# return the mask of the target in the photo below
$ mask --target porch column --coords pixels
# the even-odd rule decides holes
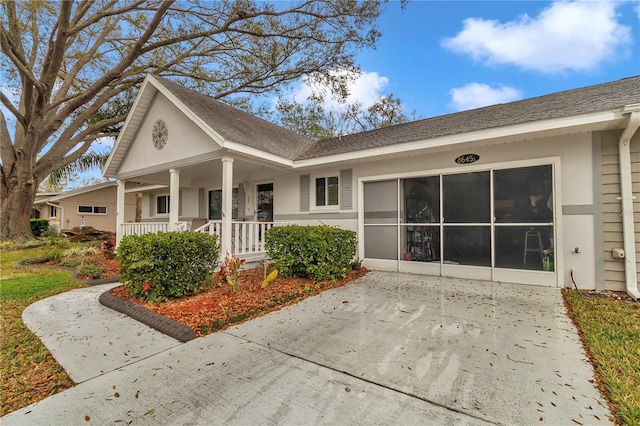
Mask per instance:
[[[180,181],[179,177],[180,171],[179,169],[170,169],[170,195],[169,218],[169,229],[173,231],[177,227],[179,219],[179,185]]]
[[[232,243],[232,199],[233,167],[234,158],[229,157],[222,157],[222,218],[221,239],[220,243],[221,251],[221,257],[225,257],[227,253],[233,254]]]
[[[116,247],[118,247],[123,235],[123,229],[125,209],[125,187],[126,181],[122,180],[117,180],[117,186],[116,209]]]

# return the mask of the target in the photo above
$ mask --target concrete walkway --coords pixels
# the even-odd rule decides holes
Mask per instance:
[[[577,333],[566,315],[559,289],[380,272],[373,272],[347,286],[331,290],[264,317],[182,344],[96,303],[99,293],[108,287],[77,290],[35,303],[24,312],[25,323],[38,334],[75,381],[82,382],[73,388],[1,418],[1,424],[105,424],[109,423],[198,424],[572,424],[609,424],[609,410],[592,384],[593,374],[581,348]]]

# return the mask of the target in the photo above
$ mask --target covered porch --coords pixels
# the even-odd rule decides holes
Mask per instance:
[[[274,220],[273,180],[263,177],[273,175],[275,171],[242,159],[225,156],[219,158],[207,160],[197,164],[117,180],[117,204],[116,245],[126,236],[165,232],[198,232],[218,236],[221,260],[228,253],[251,261],[258,261],[266,257],[265,242],[266,231],[277,224]],[[125,194],[135,193],[138,201],[135,217],[127,217],[124,211]]]

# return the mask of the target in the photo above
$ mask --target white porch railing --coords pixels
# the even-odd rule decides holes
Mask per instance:
[[[232,222],[231,238],[233,254],[242,254],[265,253],[265,232],[276,224],[272,222],[246,222]],[[221,230],[222,226],[222,221],[210,221],[199,228],[195,229],[194,232],[200,232],[207,233],[211,235],[216,234],[221,240],[222,236]]]
[[[165,232],[169,232],[169,222],[138,222],[134,223],[125,223],[121,224],[121,236],[135,235],[139,235],[151,233]]]
[[[248,254],[257,254],[265,252],[265,232],[276,224],[273,222],[232,222],[231,238],[233,254],[237,255]],[[187,222],[180,222],[171,230],[168,222],[141,222],[139,223],[128,223],[122,224],[122,235],[137,235],[149,233],[168,232],[172,231],[177,232],[183,232],[188,230]],[[199,232],[218,236],[219,240],[222,238],[222,221],[210,221],[192,232]]]

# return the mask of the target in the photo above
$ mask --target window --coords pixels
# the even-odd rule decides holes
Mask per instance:
[[[160,195],[162,196],[157,196],[156,201],[156,214],[169,214],[170,212],[170,196],[168,195]]]
[[[57,207],[53,206],[49,206],[49,218],[57,218]]]
[[[339,180],[338,176],[328,176],[326,177],[319,177],[315,178],[315,206],[317,207],[338,206],[339,202]]]
[[[107,214],[107,207],[105,206],[80,205],[79,205],[78,208],[78,214]]]
[[[222,217],[222,190],[210,190],[209,193],[209,220],[220,220]],[[232,195],[232,218],[235,219],[238,217],[238,187],[233,188]]]

